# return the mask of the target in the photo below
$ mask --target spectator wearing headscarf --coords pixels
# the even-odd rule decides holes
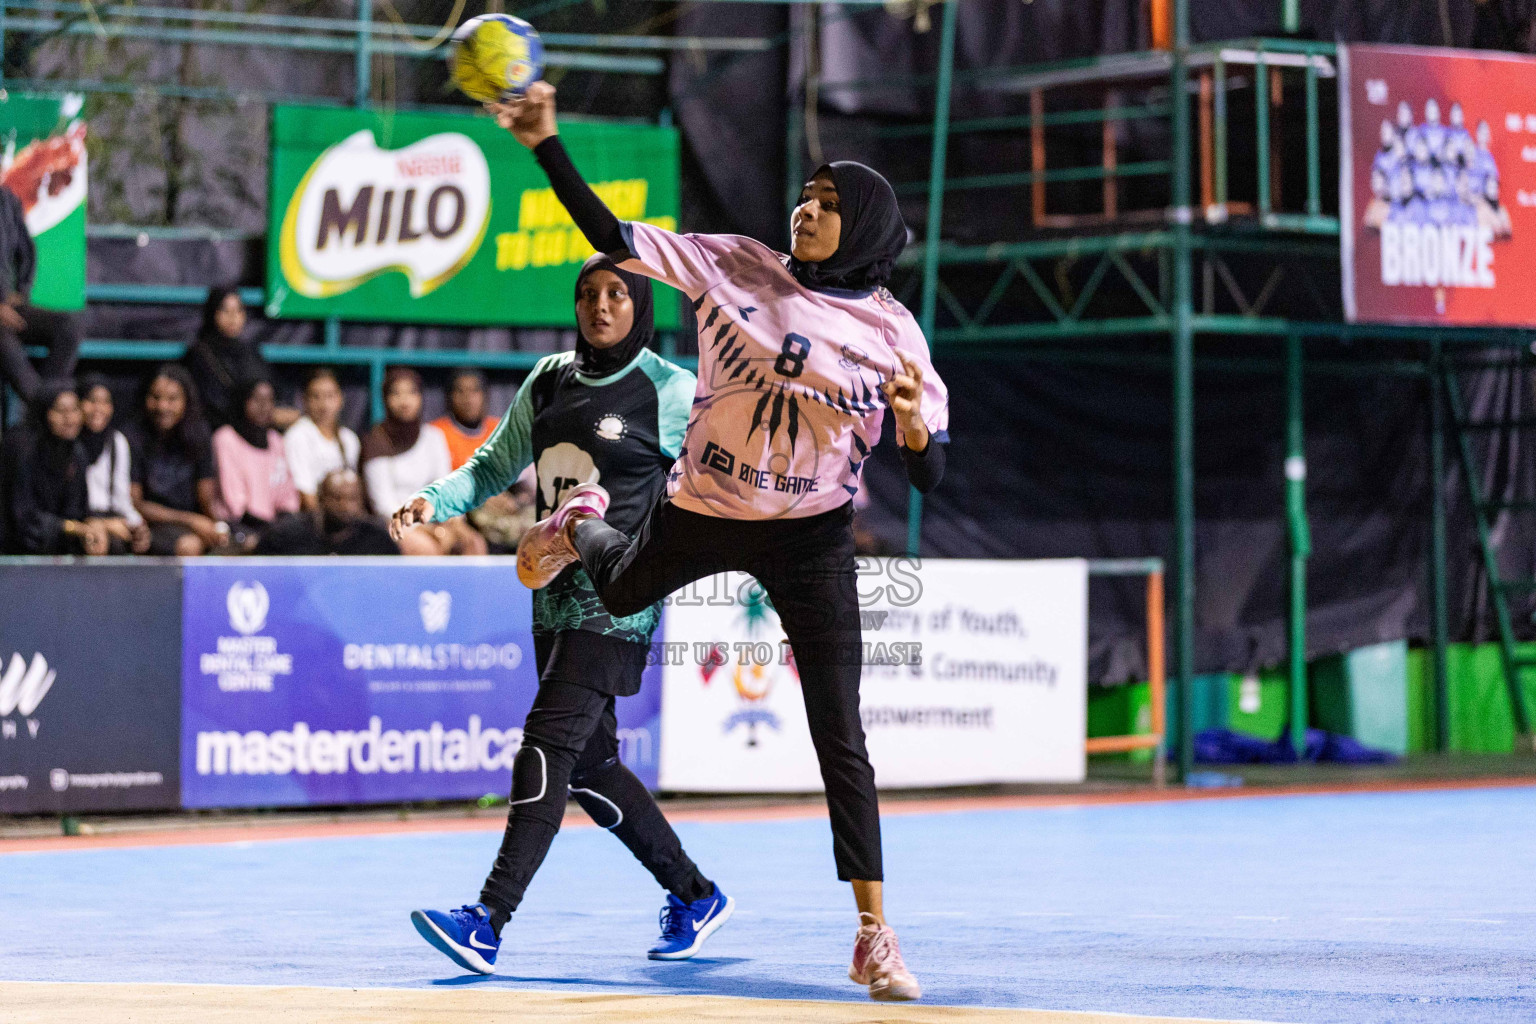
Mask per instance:
[[[449,411],[431,423],[443,432],[447,441],[454,470],[464,464],[489,437],[499,423],[499,417],[486,415],[486,393],[484,376],[477,370],[466,368],[455,371],[450,379],[448,397]]]
[[[250,543],[281,514],[296,512],[300,509],[299,496],[288,467],[283,438],[273,426],[274,392],[269,380],[258,377],[238,384],[232,395],[236,403],[233,420],[215,431],[212,438],[224,517],[239,532],[245,532]]]
[[[397,367],[387,373],[385,383],[386,420],[374,426],[362,440],[361,465],[369,502],[376,515],[392,512],[425,486],[453,471],[448,444],[440,428],[422,422],[422,379],[414,369]],[[449,522],[420,527],[402,539],[401,548],[404,554],[485,554],[487,549],[484,539],[460,517]]]
[[[81,378],[77,389],[83,422],[79,438],[83,450],[86,467],[85,477],[90,511],[93,516],[120,518],[129,534],[126,542],[136,554],[147,552],[151,540],[148,528],[132,501],[130,444],[126,436],[113,426],[115,411],[114,399],[106,378],[98,374],[90,374]]]
[[[444,436],[437,427],[422,422],[422,383],[420,375],[413,369],[396,367],[388,371],[385,381],[385,419],[373,427],[362,439],[361,464],[370,503],[376,512],[391,510],[421,487],[451,471],[451,456]]]
[[[160,366],[148,382],[138,423],[130,434],[132,491],[134,504],[151,528],[151,554],[191,556],[203,554],[228,542],[228,527],[218,519],[216,470],[208,428],[202,416],[197,390],[186,368],[174,363]]]
[[[271,371],[255,342],[243,339],[248,319],[237,289],[230,287],[211,287],[203,307],[200,326],[183,360],[196,386],[205,416],[211,428],[217,428],[231,422],[238,414],[236,392],[243,382],[258,378],[272,379]],[[276,407],[272,418],[278,429],[285,430],[299,418],[299,411],[290,408]]]
[[[90,518],[86,489],[84,456],[79,441],[82,419],[77,396],[71,381],[42,381],[34,391],[27,425],[7,439],[4,463],[4,479],[9,515],[8,548],[15,553],[30,555],[108,554],[111,536],[102,520]]]

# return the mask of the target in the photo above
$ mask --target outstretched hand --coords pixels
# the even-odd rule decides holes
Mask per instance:
[[[921,367],[906,353],[899,350],[895,353],[901,364],[901,370],[880,385],[895,417],[903,445],[914,452],[923,452],[928,446],[929,432],[921,414],[923,379]]]
[[[434,510],[429,501],[423,497],[417,495],[405,503],[392,516],[389,525],[390,537],[398,544],[406,530],[432,522]]]
[[[485,110],[494,116],[499,126],[511,132],[520,144],[531,150],[548,138],[558,134],[554,86],[541,80],[531,84],[524,95],[506,100],[484,104]]]

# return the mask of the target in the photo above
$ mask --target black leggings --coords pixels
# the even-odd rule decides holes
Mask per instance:
[[[731,520],[688,512],[662,499],[633,540],[598,519],[579,523],[574,539],[583,564],[607,610],[614,615],[631,615],[697,579],[733,569],[756,577],[778,613],[792,649],[800,679],[810,731],[827,794],[838,878],[877,881],[883,878],[878,801],[859,710],[862,645],[850,504],[818,515],[795,519]]]
[[[28,326],[18,333],[0,323],[0,372],[24,400],[30,401],[37,392],[42,380],[69,378],[74,371],[80,340],[78,327],[74,317],[67,314],[22,304],[17,310]],[[33,367],[25,350],[25,345],[45,345],[49,350],[39,370]]]
[[[501,847],[481,894],[498,931],[518,906],[562,822],[569,792],[595,821],[617,836],[663,887],[687,903],[709,897],[714,884],[699,873],[648,790],[619,759],[614,696],[602,690],[634,690],[644,666],[647,647],[575,629],[554,636],[536,635],[535,650],[540,670],[540,686],[525,723],[522,745],[514,759],[508,821]]]

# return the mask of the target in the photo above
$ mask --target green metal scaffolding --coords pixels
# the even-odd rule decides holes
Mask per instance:
[[[1305,319],[1264,314],[1274,286],[1287,270],[1305,275],[1307,262],[1339,260],[1339,219],[1323,211],[1323,126],[1319,81],[1335,76],[1336,45],[1288,39],[1249,39],[1190,45],[1188,0],[1174,0],[1171,50],[1065,61],[1027,67],[954,70],[956,2],[944,4],[937,73],[912,79],[842,83],[840,89],[878,89],[916,82],[935,90],[932,125],[890,125],[878,133],[889,138],[932,136],[931,166],[927,181],[898,183],[899,194],[927,196],[925,242],[909,250],[902,262],[920,276],[920,321],[935,350],[949,356],[986,355],[1125,366],[1154,363],[1170,370],[1173,420],[1173,583],[1169,613],[1173,682],[1178,695],[1178,765],[1183,778],[1192,770],[1191,720],[1195,622],[1194,385],[1196,338],[1270,337],[1284,342],[1284,360],[1201,354],[1199,365],[1275,375],[1284,380],[1286,409],[1285,512],[1290,550],[1289,611],[1290,739],[1300,753],[1308,716],[1306,676],[1306,563],[1312,548],[1305,504],[1304,379],[1312,373],[1404,374],[1429,380],[1432,408],[1431,616],[1439,749],[1447,748],[1445,400],[1456,401],[1443,350],[1455,345],[1527,348],[1534,336],[1527,330],[1405,327],[1343,323],[1341,315]],[[943,239],[945,195],[989,187],[1033,189],[1036,221],[1021,240],[961,246]],[[1035,165],[1025,170],[958,177],[946,176],[946,155],[952,134],[1026,130],[1037,140]],[[1305,134],[1305,187],[1299,203],[1281,205],[1273,120],[1283,76],[1300,77]],[[1046,126],[1105,124],[1105,156],[1101,166],[1045,167],[1039,141]],[[1040,96],[1049,88],[1144,82],[1161,74],[1165,96],[1089,109],[1046,110]],[[1231,194],[1232,88],[1252,90],[1255,180],[1252,201],[1237,202]],[[1169,157],[1119,164],[1111,151],[1110,126],[1135,119],[1168,119],[1171,140]],[[1058,182],[1105,181],[1105,214],[1101,219],[1053,217],[1045,212],[1046,185]],[[1030,114],[951,119],[952,94],[957,86],[1032,94]],[[1428,344],[1430,355],[1306,359],[1305,342],[1366,340]],[[1115,208],[1115,189],[1121,179],[1167,177],[1170,201],[1165,208],[1126,215]],[[998,277],[983,299],[968,305],[942,279],[946,267],[998,267]],[[1053,289],[1034,262],[1085,259],[1094,268],[1074,298]],[[1223,261],[1237,256],[1268,258],[1275,266],[1262,292],[1243,296]],[[1135,295],[1146,309],[1140,315],[1090,315],[1094,297],[1111,282]],[[1022,283],[1039,302],[1042,316],[997,323],[1002,297]],[[1161,337],[1169,342],[1166,360],[1101,348],[1105,340]],[[1517,733],[1530,731],[1515,679],[1524,664],[1505,657]],[[922,504],[914,491],[909,507],[908,550],[920,550]],[[1223,275],[1238,311],[1219,311],[1211,298],[1216,274]],[[1206,272],[1204,309],[1198,306],[1193,270],[1202,261]],[[1299,7],[1287,0],[1282,11],[1289,31],[1299,22]],[[1198,152],[1202,175],[1200,202],[1195,201],[1192,169]],[[1156,264],[1158,281],[1149,284],[1135,262]],[[1192,123],[1192,106],[1201,110],[1199,138]],[[939,307],[950,313],[951,325],[939,326]]]

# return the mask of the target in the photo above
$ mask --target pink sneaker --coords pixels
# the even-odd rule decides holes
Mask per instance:
[[[848,977],[857,984],[868,985],[870,998],[881,1001],[905,1001],[919,999],[922,991],[917,981],[905,965],[894,930],[887,925],[880,924],[872,915],[861,913],[861,926],[856,934],[856,941]]]
[[[542,589],[555,579],[565,568],[580,558],[571,539],[575,524],[587,518],[601,518],[606,512],[610,500],[607,490],[596,484],[582,484],[573,489],[554,513],[528,529],[519,542],[517,554],[517,570],[520,581],[531,589]]]

